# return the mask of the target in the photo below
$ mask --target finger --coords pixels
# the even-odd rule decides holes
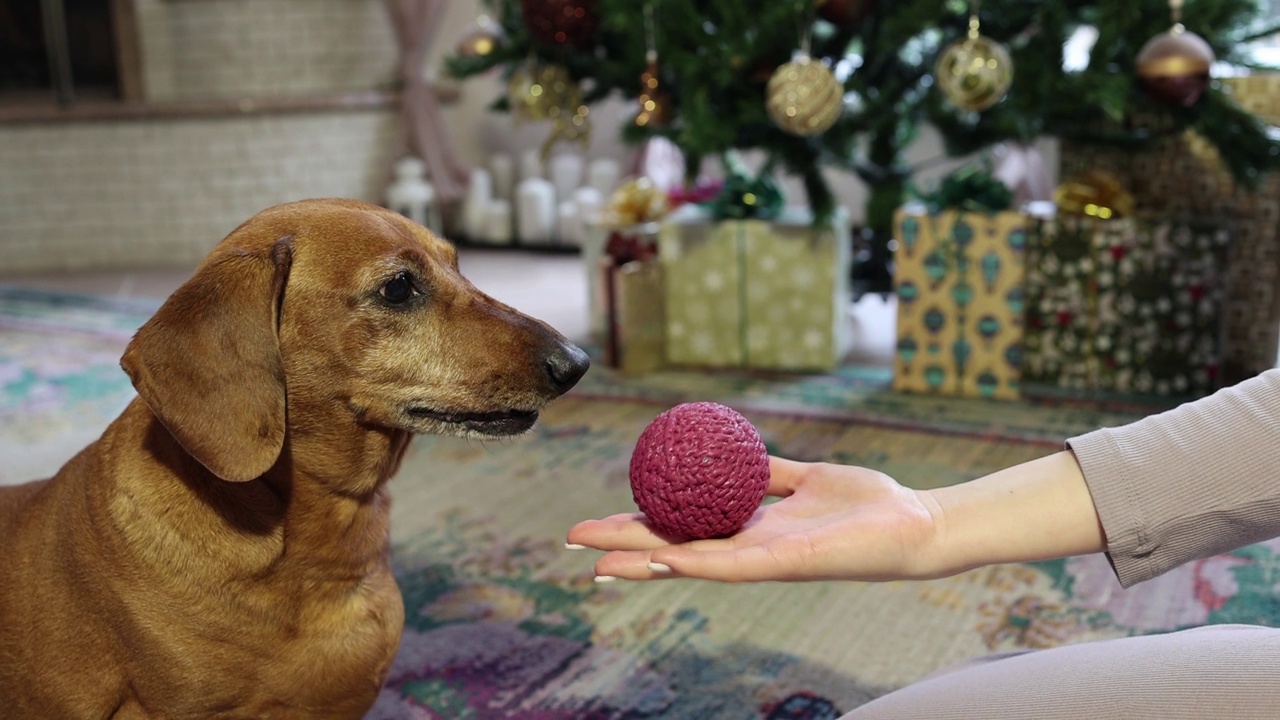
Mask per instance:
[[[657,579],[663,579],[671,577],[670,573],[657,572],[650,567],[650,551],[616,551],[607,553],[599,558],[595,564],[594,569],[596,582],[603,583],[618,579],[632,580],[639,581]]]
[[[793,572],[781,566],[771,552],[763,546],[751,546],[739,549],[696,550],[687,545],[678,545],[655,550],[648,554],[647,571],[671,577],[693,578],[724,582],[751,582],[792,579]]]
[[[566,546],[571,549],[592,548],[605,551],[622,550],[650,550],[668,544],[673,540],[656,532],[641,513],[631,513],[610,516],[604,519],[583,521],[573,526],[566,535]]]
[[[803,482],[803,478],[811,463],[800,462],[770,455],[770,479],[766,495],[780,497],[786,497],[794,493]]]

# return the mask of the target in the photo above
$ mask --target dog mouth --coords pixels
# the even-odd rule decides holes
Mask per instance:
[[[411,417],[421,420],[427,420],[453,427],[461,431],[492,436],[507,436],[520,434],[530,429],[538,419],[539,413],[535,410],[518,410],[514,409],[490,412],[468,412],[446,411],[423,407],[410,407],[407,412]]]

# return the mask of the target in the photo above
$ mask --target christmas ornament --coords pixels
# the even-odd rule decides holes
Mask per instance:
[[[976,3],[972,6],[967,37],[952,43],[943,49],[937,64],[936,75],[938,86],[951,103],[963,110],[980,111],[988,109],[1005,97],[1012,83],[1013,65],[1007,50],[1004,46],[980,34]]]
[[[521,0],[522,17],[532,36],[539,41],[552,45],[569,46],[582,49],[590,46],[599,23],[595,0]]]
[[[483,57],[489,55],[502,42],[504,35],[501,25],[486,15],[481,15],[466,30],[456,49],[457,54],[464,57]]]
[[[646,427],[638,440],[631,459],[629,475],[634,501],[655,529],[667,535],[690,539],[701,539],[728,536],[742,528],[759,507],[766,493],[770,476],[768,452],[757,431],[747,419],[729,407],[712,402],[696,402],[679,405],[661,414]]]
[[[875,8],[876,0],[816,0],[816,13],[818,17],[841,29],[848,30],[857,27]]]
[[[564,66],[553,64],[531,63],[513,73],[508,86],[508,99],[513,115],[519,120],[543,121],[550,120],[552,124],[551,132],[540,150],[544,159],[548,158],[551,147],[558,141],[578,141],[585,145],[590,139],[589,107],[583,103],[581,89]]]
[[[1214,51],[1201,36],[1186,30],[1180,21],[1182,0],[1170,0],[1173,25],[1171,29],[1152,38],[1141,48],[1137,57],[1137,73],[1150,94],[1162,103],[1175,106],[1190,107],[1198,101],[1208,87],[1211,67],[1215,59]]]
[[[810,57],[804,49],[794,55],[791,61],[777,68],[769,79],[766,88],[766,109],[770,117],[781,129],[790,134],[805,137],[821,134],[834,124],[841,112],[843,88],[830,69],[822,63]]]
[[[644,9],[646,34],[646,69],[641,75],[641,91],[638,99],[640,107],[638,114],[634,119],[635,125],[643,127],[668,124],[671,117],[671,101],[669,95],[661,87],[659,75],[652,19],[652,6],[647,3]]]

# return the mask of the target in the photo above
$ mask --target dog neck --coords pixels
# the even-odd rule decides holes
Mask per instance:
[[[389,549],[390,498],[386,485],[408,446],[408,434],[367,431],[340,443],[316,436],[289,437],[277,463],[259,479],[235,483],[217,478],[186,452],[140,399],[135,400],[99,441],[98,461],[114,466],[131,457],[127,466],[113,467],[104,475],[128,484],[113,494],[105,487],[100,507],[107,508],[107,521],[159,568],[177,573],[184,565],[180,554],[192,550],[220,556],[222,562],[206,566],[224,569],[227,582],[239,575],[260,577],[280,570],[282,576],[355,582],[375,568],[385,568]],[[119,453],[122,444],[144,449],[142,453]]]

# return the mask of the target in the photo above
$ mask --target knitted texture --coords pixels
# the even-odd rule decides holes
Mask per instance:
[[[695,402],[679,405],[661,414],[648,425],[639,438],[631,459],[629,475],[634,501],[653,526],[662,533],[689,539],[701,539],[731,535],[741,528],[753,514],[765,496],[770,476],[767,450],[756,429],[746,418],[731,408],[713,402]]]

